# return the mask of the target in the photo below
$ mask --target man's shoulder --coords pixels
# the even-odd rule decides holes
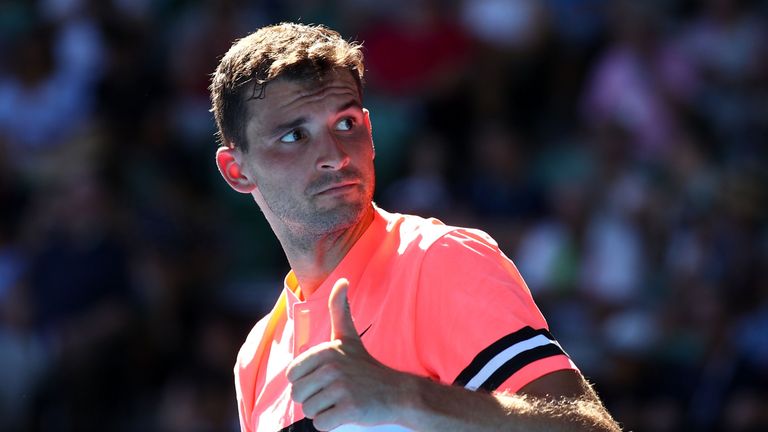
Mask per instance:
[[[442,278],[458,281],[466,277],[474,277],[479,272],[488,275],[498,275],[500,280],[506,280],[516,286],[525,286],[516,267],[512,261],[501,249],[496,241],[487,233],[480,229],[445,224],[437,219],[411,215],[395,214],[394,219],[398,224],[397,231],[399,235],[398,248],[398,257],[412,263],[418,267],[418,274],[429,279],[438,275]]]
[[[438,219],[433,217],[427,218],[416,215],[391,213],[378,209],[387,223],[387,230],[399,234],[399,248],[401,252],[413,249],[423,252],[428,252],[434,245],[439,244],[443,247],[452,249],[461,250],[473,243],[479,243],[497,249],[498,245],[493,238],[482,230],[451,225],[447,225]]]
[[[266,337],[270,337],[267,334],[273,315],[279,311],[273,310],[264,316],[252,327],[245,340],[241,346],[237,356],[237,360],[236,369],[244,368],[247,367],[250,362],[259,357],[259,351],[261,350],[262,340]]]

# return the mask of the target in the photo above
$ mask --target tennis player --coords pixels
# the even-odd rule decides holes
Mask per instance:
[[[320,26],[286,23],[265,27],[236,42],[224,56],[213,75],[211,87],[213,111],[222,141],[215,158],[222,176],[235,191],[252,195],[280,242],[291,266],[273,310],[255,325],[240,350],[234,370],[241,429],[245,431],[485,431],[620,430],[549,329],[517,269],[486,233],[477,230],[447,226],[435,219],[390,213],[372,203],[375,182],[371,114],[363,105],[363,58],[359,44],[344,41],[337,32]]]

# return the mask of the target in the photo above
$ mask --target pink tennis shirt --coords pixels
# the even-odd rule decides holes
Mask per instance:
[[[239,352],[234,370],[241,431],[315,431],[310,420],[305,418],[300,404],[293,403],[285,371],[292,359],[309,348],[330,339],[328,300],[333,284],[342,276],[350,281],[348,293],[351,312],[364,346],[374,358],[391,368],[474,390],[515,392],[535,379],[552,372],[576,367],[551,334],[525,283],[513,263],[500,250],[495,241],[482,231],[446,226],[437,220],[389,213],[376,207],[374,221],[321,286],[309,298],[303,298],[295,275],[291,271],[285,278],[284,289],[273,310],[255,325]],[[403,431],[408,430],[394,425],[370,428],[350,425],[335,429],[339,431]]]

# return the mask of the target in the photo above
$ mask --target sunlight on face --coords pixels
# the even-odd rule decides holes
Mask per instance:
[[[278,80],[268,85],[264,99],[251,101],[247,133],[250,149],[244,156],[246,167],[256,182],[258,198],[263,211],[271,213],[288,230],[300,235],[320,235],[345,229],[359,221],[371,203],[374,188],[373,145],[366,111],[362,107],[356,82],[348,71],[330,73],[325,79],[310,86],[305,82]]]

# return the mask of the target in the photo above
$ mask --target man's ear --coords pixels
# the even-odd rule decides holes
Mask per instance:
[[[250,193],[256,188],[256,184],[252,181],[242,172],[242,168],[239,160],[242,153],[236,149],[228,147],[221,147],[217,150],[216,157],[216,163],[222,176],[231,187],[236,191],[242,193]]]
[[[368,130],[371,140],[373,155],[374,159],[375,157],[375,144],[373,143],[372,130],[372,126],[370,118],[370,112],[367,108],[363,108],[364,118],[364,123],[365,125]]]

